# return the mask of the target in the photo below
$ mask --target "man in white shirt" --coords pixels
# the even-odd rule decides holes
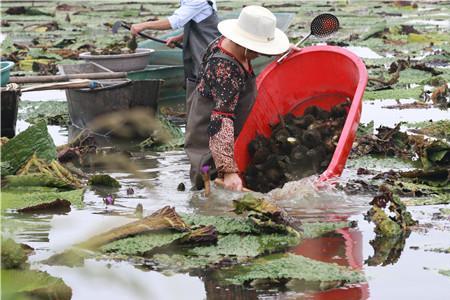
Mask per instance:
[[[198,73],[204,52],[211,41],[220,35],[217,26],[219,20],[216,13],[217,10],[215,0],[180,0],[180,7],[170,16],[161,20],[151,21],[135,24],[131,26],[131,33],[135,35],[142,31],[147,29],[156,30],[176,29],[184,27],[183,34],[167,39],[166,44],[170,47],[175,47],[174,42],[178,42],[183,41],[183,57],[185,73],[187,98],[196,84]]]

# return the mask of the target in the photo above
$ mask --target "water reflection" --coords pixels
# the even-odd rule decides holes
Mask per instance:
[[[373,240],[369,242],[374,250],[374,254],[364,262],[370,266],[375,266],[379,265],[384,266],[391,264],[395,264],[399,259],[403,250],[404,250],[406,240],[409,236],[411,232],[407,232],[407,233],[392,237],[382,236],[378,236]]]

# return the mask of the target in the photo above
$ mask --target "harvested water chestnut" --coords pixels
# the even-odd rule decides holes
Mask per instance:
[[[279,122],[271,125],[272,133],[269,139],[262,135],[258,135],[248,145],[250,162],[244,174],[246,185],[254,191],[267,192],[274,188],[281,187],[289,180],[297,180],[304,177],[322,173],[328,166],[333,155],[346,118],[348,102],[333,107],[328,111],[316,106],[307,107],[302,116],[295,116],[290,113],[279,117]]]

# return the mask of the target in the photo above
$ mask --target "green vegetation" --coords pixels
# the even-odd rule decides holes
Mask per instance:
[[[121,184],[115,179],[109,175],[107,174],[99,174],[95,175],[92,175],[89,179],[88,183],[89,185],[98,186],[112,187],[116,188],[120,188],[121,186]]]
[[[260,279],[272,280],[274,282],[278,282],[283,279],[287,280],[292,279],[303,280],[307,282],[331,282],[338,281],[342,284],[360,282],[365,280],[363,275],[359,272],[334,264],[320,262],[301,256],[290,254],[278,254],[257,259],[246,265],[234,266],[230,268],[218,270],[214,276],[225,283],[241,285],[247,283]]]
[[[52,139],[47,130],[47,125],[44,121],[40,121],[35,125],[20,133],[12,139],[5,145],[1,146],[1,172],[2,176],[15,174],[23,164],[24,164],[35,154],[39,158],[49,162],[54,159],[56,159],[56,148]]]
[[[2,299],[54,299],[67,300],[72,298],[72,289],[66,285],[63,280],[50,276],[48,273],[44,272],[28,270],[7,270],[1,269],[2,290],[1,293]]]
[[[6,190],[2,190],[1,195],[1,210],[14,209],[21,209],[38,205],[51,202],[57,199],[64,199],[70,201],[72,205],[78,207],[82,207],[83,203],[83,197],[84,189],[62,192],[50,191],[52,192],[23,192],[22,189],[10,189]]]

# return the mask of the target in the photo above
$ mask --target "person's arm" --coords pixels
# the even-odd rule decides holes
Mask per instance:
[[[171,37],[166,40],[166,45],[171,48],[173,48],[177,46],[175,45],[177,42],[179,43],[183,41],[184,34],[183,33],[177,36]]]
[[[208,131],[210,136],[209,145],[219,176],[224,178],[224,187],[233,190],[242,190],[242,182],[234,157],[234,118],[236,106],[239,98],[239,92],[244,83],[242,77],[241,69],[230,61],[222,58],[214,58],[209,62],[204,74],[205,85],[211,88],[209,89],[214,101],[214,107]]]
[[[168,19],[160,19],[162,20],[151,21],[135,24],[132,25],[130,30],[133,35],[137,35],[140,32],[147,29],[152,30],[164,30],[171,29],[171,25]]]

